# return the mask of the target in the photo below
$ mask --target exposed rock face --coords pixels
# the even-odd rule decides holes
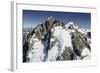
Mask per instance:
[[[59,20],[52,18],[54,17],[49,17],[48,19],[40,24],[34,28],[32,32],[28,34],[27,39],[23,45],[23,62],[33,62],[50,61],[62,61],[71,60],[75,60],[82,59],[80,60],[87,59],[88,57],[90,58],[91,47],[87,37],[81,32],[80,31],[78,27],[73,22],[69,22],[66,27],[65,24]]]

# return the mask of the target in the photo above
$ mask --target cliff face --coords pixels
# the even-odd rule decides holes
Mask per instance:
[[[62,21],[52,18],[54,17],[49,17],[47,20],[36,26],[37,27],[33,29],[32,32],[31,32],[27,35],[27,39],[23,45],[23,62],[32,62],[49,61],[58,61],[75,60],[82,59],[80,60],[86,59],[90,59],[91,48],[90,44],[91,44],[86,35],[80,31],[79,32],[79,28],[72,22],[69,22],[66,27],[65,25]]]

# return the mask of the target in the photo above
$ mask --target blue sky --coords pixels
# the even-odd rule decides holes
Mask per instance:
[[[43,11],[29,10],[23,10],[23,27],[26,28],[30,27],[34,27],[40,23],[41,23],[46,20],[47,20],[47,18],[51,16],[55,18],[56,19],[60,20],[64,22],[64,24],[66,24],[70,21],[72,21],[76,23],[77,25],[78,26],[84,28],[91,28],[91,14],[89,13],[83,13],[69,12],[63,12],[49,11]]]

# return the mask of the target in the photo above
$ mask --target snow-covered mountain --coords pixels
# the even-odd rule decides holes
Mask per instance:
[[[27,39],[23,45],[23,62],[35,62],[52,61],[59,61],[76,60],[82,60],[86,59],[86,60],[91,58],[91,46],[89,45],[91,45],[90,41],[91,43],[90,37],[89,39],[85,33],[84,34],[83,30],[82,30],[75,24],[73,23],[75,22],[70,22],[65,25],[62,21],[52,18],[54,17],[50,17],[45,21],[44,21],[40,24],[35,27],[37,28],[34,28],[32,32],[27,35]]]

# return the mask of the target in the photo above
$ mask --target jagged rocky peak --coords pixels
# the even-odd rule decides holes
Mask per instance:
[[[56,19],[51,16],[48,18],[48,19],[37,25],[35,29],[34,28],[31,34],[32,36],[34,33],[39,40],[43,39],[43,38],[51,29],[52,28],[56,26],[62,26],[63,28],[64,24],[64,23],[59,20]]]
[[[63,26],[64,24],[62,21],[51,16],[49,17],[48,18],[45,22],[49,22],[48,25],[53,27],[58,26]]]
[[[78,29],[78,26],[72,21],[68,22],[65,26],[66,28],[71,29]]]

